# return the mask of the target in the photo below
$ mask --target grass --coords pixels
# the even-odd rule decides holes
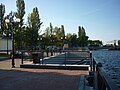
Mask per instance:
[[[0,53],[0,58],[5,58],[10,56],[5,53]]]

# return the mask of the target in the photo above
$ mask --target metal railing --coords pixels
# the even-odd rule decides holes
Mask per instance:
[[[51,52],[54,54],[50,54],[52,53],[49,51],[42,51],[32,52],[28,51],[22,52],[22,58],[21,62],[23,62],[20,64],[24,64],[24,61],[31,61],[36,64],[46,65],[49,64],[54,64],[67,66],[65,65],[84,65],[82,64],[86,65],[90,65],[91,63],[91,59],[92,55],[91,55],[90,51],[85,51],[71,50],[67,50],[65,51],[57,51]],[[36,62],[38,61],[35,62],[35,59],[40,61]]]
[[[94,89],[97,90],[119,90],[119,87],[116,86],[113,81],[109,78],[108,77],[103,68],[102,69],[102,64],[97,62],[98,61],[94,61],[96,60],[92,58],[92,53],[89,51],[85,51],[72,50],[68,50],[64,51],[57,51],[51,52],[53,53],[53,57],[52,55],[50,51],[41,51],[36,53],[40,53],[36,56],[34,56],[39,58],[34,58],[40,60],[41,61],[36,63],[42,65],[46,65],[47,66],[49,64],[61,66],[61,65],[65,66],[72,65],[90,65],[90,71],[94,72]],[[32,62],[33,63],[34,63],[33,61],[34,57],[33,59],[33,53],[35,52],[25,51],[27,52],[22,52],[22,64],[24,64],[24,61],[28,60]],[[27,56],[28,55],[25,55],[25,53],[27,54],[31,54]]]
[[[93,62],[92,66],[94,74],[94,86],[95,90],[119,90],[119,87],[116,86],[113,81],[109,78],[108,79],[108,75],[107,75],[102,67],[102,64],[97,62],[93,59]]]

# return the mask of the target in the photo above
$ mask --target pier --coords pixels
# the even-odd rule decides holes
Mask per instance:
[[[38,52],[37,51],[36,57],[29,56],[25,56],[25,54],[24,53],[29,54],[23,51],[22,59],[17,59],[15,60],[16,66],[15,68],[11,68],[10,64],[11,62],[11,60],[1,61],[0,64],[0,78],[3,82],[0,83],[0,87],[2,84],[1,90],[8,90],[8,88],[13,89],[18,88],[18,90],[22,89],[24,90],[27,88],[30,90],[42,90],[40,89],[46,90],[50,90],[48,89],[55,90],[100,90],[115,90],[113,89],[119,90],[119,87],[107,76],[102,67],[102,64],[98,62],[92,57],[92,53],[89,51],[68,50],[70,51],[64,51],[60,53],[55,51],[52,57],[50,52],[48,56],[46,53],[47,52]],[[35,54],[36,52],[30,52],[28,53],[32,55],[32,53]],[[7,82],[12,82],[11,85]],[[29,84],[32,83],[32,85]]]

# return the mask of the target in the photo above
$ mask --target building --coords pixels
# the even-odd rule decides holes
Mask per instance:
[[[12,50],[12,39],[0,38],[0,51],[3,51]]]

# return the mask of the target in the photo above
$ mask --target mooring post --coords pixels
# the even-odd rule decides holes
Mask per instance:
[[[90,64],[90,71],[92,71],[93,67],[92,69],[93,64],[92,57],[92,52],[90,50],[90,61],[91,59]]]
[[[97,70],[95,69],[95,67],[96,69],[95,64],[96,63],[93,57],[93,71]]]
[[[22,54],[21,57],[21,64],[23,64],[23,52],[20,54]]]

